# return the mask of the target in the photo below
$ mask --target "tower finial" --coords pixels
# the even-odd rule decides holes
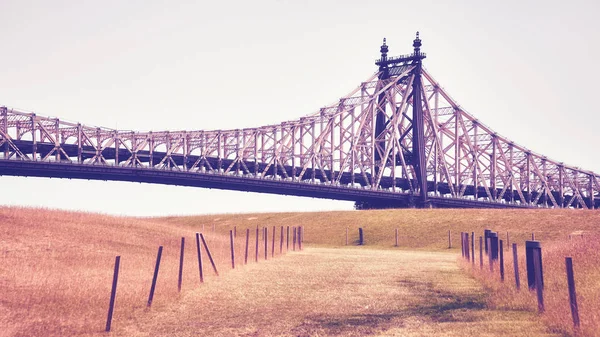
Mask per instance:
[[[413,40],[414,53],[415,55],[419,55],[420,53],[421,41],[419,37],[419,33],[417,30],[416,35],[416,37],[414,41]]]
[[[388,59],[387,58],[387,54],[389,50],[387,45],[386,43],[386,39],[384,36],[383,41],[383,43],[380,48],[381,55],[381,59],[384,60]]]

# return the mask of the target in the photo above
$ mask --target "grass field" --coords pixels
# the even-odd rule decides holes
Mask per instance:
[[[474,274],[486,287],[487,291],[456,263],[457,249],[448,249],[447,231],[451,229],[455,246],[461,231],[481,231],[488,227],[503,233],[509,230],[512,242],[522,243],[533,231],[542,242],[562,243],[573,231],[583,231],[584,235],[597,234],[600,218],[596,212],[574,211],[413,210],[307,213],[241,214],[159,218],[130,218],[15,207],[0,207],[0,295],[0,336],[90,335],[103,334],[115,254],[122,256],[113,334],[127,336],[166,335],[196,335],[300,336],[349,335],[450,336],[469,335],[544,336],[549,331],[540,324],[527,299],[520,302],[508,301],[493,277]],[[243,246],[246,227],[252,229],[249,251],[253,252],[256,227],[268,226],[270,242],[273,226],[279,227],[304,225],[306,250],[277,257],[271,261],[243,266]],[[205,233],[222,276],[215,277],[205,263],[205,283],[200,286],[193,238],[196,231]],[[158,245],[165,246],[152,309],[146,307]],[[186,254],[182,293],[177,293],[177,274],[180,239],[186,237]],[[236,248],[236,270],[231,271],[228,234],[234,225],[237,229]],[[365,229],[366,247],[344,247],[347,227],[351,245],[356,240],[358,226]],[[565,335],[570,332],[548,322],[556,319],[549,313],[543,318],[553,330]],[[393,247],[395,227],[400,231],[400,248]],[[590,316],[581,322],[588,326],[599,319]],[[576,268],[576,276],[581,280],[588,276]],[[583,335],[595,336],[589,329]],[[598,295],[593,288],[588,296]]]

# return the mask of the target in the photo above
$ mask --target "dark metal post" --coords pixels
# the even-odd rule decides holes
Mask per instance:
[[[116,256],[114,268],[113,279],[110,299],[109,303],[109,307],[106,325],[105,331],[109,332],[111,329],[112,318],[113,314],[115,301],[116,297],[116,293],[118,278],[120,262],[120,256]]]
[[[199,272],[200,282],[203,283],[203,269],[201,253],[201,249],[200,242],[199,233],[196,233],[196,240],[197,252],[198,260]]]
[[[183,236],[181,239],[180,259],[179,267],[178,280],[178,291],[181,291],[182,281],[182,276],[184,257],[184,253],[185,239]]]
[[[503,240],[499,240],[499,253],[500,275],[502,283],[504,280],[504,276],[505,272],[504,267],[504,261],[503,244]]]
[[[494,261],[498,260],[498,251],[499,253],[498,244],[498,233],[496,232],[491,232],[489,235],[490,241],[489,252],[491,256]]]
[[[541,273],[540,277],[542,288],[544,283],[543,280],[543,272],[541,252],[541,243],[538,241],[526,241],[526,254],[527,270],[528,286],[530,290],[536,289],[536,270],[534,267],[534,251],[539,251],[540,261],[540,273]]]
[[[249,239],[249,237],[250,229],[248,228],[247,227],[246,234],[245,252],[244,264],[247,264],[248,258]]]
[[[569,293],[569,298],[572,317],[575,328],[580,328],[580,323],[576,293],[574,278],[573,266],[571,257],[566,257],[565,259]]]
[[[488,243],[487,238],[488,240],[489,234],[493,231],[489,229],[485,229],[484,232],[484,238],[483,236],[485,248],[484,250],[486,255],[488,254]]]
[[[538,303],[538,312],[542,314],[545,310],[543,294],[542,273],[542,268],[541,249],[533,249],[532,254],[533,252],[533,264],[535,272],[535,285],[537,295]]]
[[[147,306],[150,307],[152,303],[153,298],[157,279],[161,258],[163,247],[164,246],[159,246],[153,277],[151,288],[148,300]]]
[[[479,247],[480,265],[480,269],[483,269],[483,239],[480,235],[479,238]]]
[[[232,230],[230,230],[230,237],[231,257],[232,269],[235,269],[235,255],[234,236],[234,231]]]
[[[204,246],[205,249],[210,262],[216,275],[219,276],[219,274],[209,249],[205,240],[202,233],[200,233],[200,237]]]
[[[475,262],[475,242],[474,238],[475,238],[474,232],[471,232],[471,243],[472,259],[472,263],[474,266]]]
[[[518,263],[517,244],[515,243],[513,243],[513,261],[515,277],[516,287],[517,290],[520,290],[520,279]]]
[[[359,245],[363,245],[364,243],[364,239],[363,228],[361,228],[363,227],[359,228]]]

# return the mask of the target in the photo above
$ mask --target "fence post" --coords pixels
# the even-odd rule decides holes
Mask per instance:
[[[296,249],[296,243],[297,235],[296,235],[297,233],[295,225],[294,227],[292,227],[293,244],[293,251],[297,250]]]
[[[499,240],[499,255],[500,273],[501,281],[504,282],[505,271],[504,268],[504,261],[503,244],[503,240]]]
[[[516,287],[517,290],[520,290],[520,279],[518,263],[517,244],[515,243],[514,242],[512,246],[513,248],[513,261],[515,277]]]
[[[359,245],[363,245],[364,243],[364,237],[363,228],[361,228],[363,227],[359,228]]]
[[[281,255],[283,250],[284,233],[284,228],[285,227],[281,226],[280,231],[280,253]]]
[[[302,250],[302,241],[303,231],[302,233],[303,227],[301,226],[300,225],[297,229],[298,243],[298,247],[301,252]]]
[[[540,259],[540,268],[539,270],[542,288],[544,283],[543,280],[543,269],[541,255],[541,243],[538,241],[526,241],[526,256],[527,268],[528,286],[530,290],[536,289],[536,274],[538,270],[535,269],[535,265],[534,252],[538,251]]]
[[[235,269],[235,258],[234,239],[234,231],[232,230],[230,230],[230,239],[231,255],[231,259],[232,269]]]
[[[571,310],[573,322],[575,328],[579,328],[580,326],[578,307],[576,296],[576,292],[574,280],[574,275],[572,261],[572,257],[566,257],[565,259],[568,284],[570,308]]]
[[[264,227],[263,232],[264,230],[264,256],[265,260],[268,260],[268,227]]]
[[[202,233],[200,233],[200,237],[207,253],[207,255],[210,261],[214,271],[217,276],[219,276],[217,269],[211,254],[209,248],[206,243],[206,242]]]
[[[275,246],[276,236],[275,238],[276,232],[276,226],[273,226],[272,235],[272,257],[274,257]]]
[[[460,232],[460,248],[462,255],[463,259],[464,259],[466,255],[465,252],[465,232]]]
[[[287,231],[286,240],[286,251],[289,251],[290,232],[290,228],[288,225],[286,231]]]
[[[491,239],[489,236],[487,239],[488,246],[489,252],[488,250],[489,265],[490,273],[493,273],[493,266],[494,260],[491,251]]]
[[[154,294],[160,264],[163,247],[164,246],[159,246],[153,277],[152,283],[148,300],[147,305],[149,307],[151,306]]]
[[[464,235],[465,237],[465,256],[467,259],[467,261],[471,260],[471,253],[469,249],[469,233],[467,232],[466,231]]]
[[[448,230],[448,249],[451,249],[452,247],[451,236],[451,232],[452,231]]]
[[[396,228],[395,231],[395,247],[398,247],[399,246],[398,237],[398,228]]]
[[[245,251],[244,265],[245,264],[247,264],[248,258],[249,239],[249,237],[250,229],[248,228],[247,227],[246,234]]]
[[[474,266],[475,262],[475,242],[474,238],[475,238],[474,232],[471,232],[471,243],[472,259],[472,263]]]
[[[203,283],[203,267],[202,262],[201,251],[199,233],[196,233],[196,238],[197,254],[198,258],[199,272],[200,282]]]
[[[256,231],[256,237],[255,254],[255,262],[258,262],[259,248],[259,229],[257,224]]]
[[[109,307],[105,331],[108,332],[111,330],[112,317],[113,315],[115,301],[116,295],[116,291],[118,279],[119,270],[120,262],[120,256],[116,256],[114,268],[113,279],[110,299],[109,303]]]
[[[484,236],[483,238],[485,247],[484,251],[486,255],[489,253],[488,250],[489,249],[488,244],[488,240],[489,234],[493,231],[489,229],[484,229]]]
[[[483,240],[482,236],[479,236],[479,247],[480,265],[480,269],[483,269]]]
[[[182,274],[184,258],[184,253],[185,239],[183,236],[181,239],[180,259],[179,267],[178,280],[178,289],[179,293],[181,291],[182,281]]]
[[[498,255],[499,251],[498,246],[498,233],[496,232],[491,232],[489,233],[490,243],[488,249],[490,250],[488,251],[494,261],[498,260]]]
[[[545,311],[543,295],[542,273],[542,268],[541,249],[533,249],[533,263],[535,271],[535,280],[536,288],[538,303],[538,309],[539,313],[543,313]]]

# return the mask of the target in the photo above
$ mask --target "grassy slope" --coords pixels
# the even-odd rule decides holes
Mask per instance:
[[[511,242],[522,242],[531,237],[531,232],[535,233],[536,239],[543,241],[552,241],[566,239],[570,233],[580,230],[586,233],[600,233],[600,212],[594,212],[567,210],[480,210],[407,209],[403,210],[385,210],[361,211],[305,213],[246,214],[213,215],[186,217],[176,217],[153,219],[159,223],[197,228],[203,225],[210,229],[214,224],[217,232],[225,233],[233,226],[237,226],[238,230],[258,226],[296,226],[301,223],[305,228],[305,242],[320,246],[341,246],[345,244],[345,228],[349,228],[351,244],[358,239],[358,227],[364,227],[366,245],[381,248],[394,247],[394,229],[399,228],[400,244],[402,248],[436,250],[447,249],[448,245],[447,232],[451,229],[454,246],[460,246],[459,236],[462,231],[475,232],[482,236],[483,228],[491,228],[499,232],[503,238],[509,231]]]
[[[0,207],[0,254],[3,262],[0,266],[0,326],[6,327],[0,335],[70,335],[102,331],[115,254],[122,254],[122,271],[120,277],[116,316],[117,321],[128,322],[134,327],[148,319],[145,307],[157,246],[164,245],[165,250],[152,312],[169,312],[173,305],[188,304],[191,308],[194,302],[184,302],[200,295],[204,288],[216,287],[215,279],[208,276],[207,287],[197,288],[197,267],[194,257],[193,233],[204,229],[220,269],[228,269],[228,237],[211,233],[213,224],[218,234],[227,234],[234,224],[238,229],[238,236],[243,238],[245,228],[304,225],[306,242],[315,247],[339,247],[344,244],[346,226],[350,229],[351,241],[357,238],[356,229],[360,226],[364,227],[368,247],[392,249],[394,228],[399,228],[402,249],[447,250],[447,230],[452,229],[455,245],[460,231],[479,231],[488,226],[502,232],[510,231],[512,240],[525,240],[533,230],[540,240],[557,240],[578,229],[588,233],[597,231],[599,217],[596,212],[566,211],[414,210],[347,212],[215,215],[196,217],[145,219],[122,218],[91,214],[8,207]],[[180,236],[187,237],[184,289],[180,298],[176,290],[176,274]],[[285,274],[270,279],[287,281]],[[238,265],[242,255],[238,244]]]

